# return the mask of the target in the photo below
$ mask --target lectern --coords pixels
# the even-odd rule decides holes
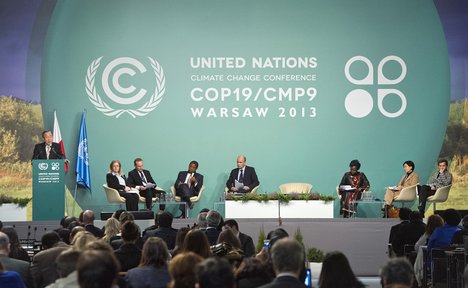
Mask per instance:
[[[64,160],[60,159],[54,160],[33,160],[32,163],[33,167],[32,171],[33,187],[33,205],[32,217],[34,221],[43,220],[59,220],[64,217],[65,207],[65,194],[64,171]]]

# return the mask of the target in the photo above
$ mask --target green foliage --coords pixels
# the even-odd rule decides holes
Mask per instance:
[[[8,196],[9,195],[0,194],[0,205],[5,204],[11,203],[16,204],[20,207],[25,207],[30,202],[32,198],[19,198]]]
[[[317,263],[323,262],[324,254],[322,250],[312,247],[314,248],[309,248],[307,251],[307,258],[309,262],[319,262]]]
[[[303,242],[303,237],[299,227],[298,227],[295,232],[294,237],[296,240],[297,241],[301,244],[301,245],[305,250],[305,246]]]
[[[260,228],[257,244],[256,249],[256,253],[258,253],[262,250],[264,243],[264,241],[266,238],[265,232],[263,226],[262,226],[261,230]]]
[[[302,200],[307,201],[311,200],[334,201],[336,197],[328,195],[321,195],[315,192],[313,193],[294,193],[284,194],[274,192],[276,193],[264,194],[257,194],[247,193],[243,195],[239,196],[235,196],[231,193],[229,193],[225,196],[225,200],[230,201],[240,201],[244,202],[251,201],[257,201],[259,202],[273,200],[277,200],[282,203],[287,203],[293,200]]]

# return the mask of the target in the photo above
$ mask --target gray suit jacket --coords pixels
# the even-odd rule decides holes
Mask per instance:
[[[30,266],[29,262],[24,261],[8,257],[8,256],[0,254],[0,261],[3,265],[5,269],[5,270],[14,271],[18,273],[21,277],[27,288],[28,287],[34,287],[33,284],[32,278],[30,272]]]
[[[58,277],[55,264],[56,259],[60,253],[70,248],[71,247],[62,242],[58,242],[54,247],[41,251],[34,256],[33,261],[31,267],[31,273],[37,288],[41,288],[55,282]]]

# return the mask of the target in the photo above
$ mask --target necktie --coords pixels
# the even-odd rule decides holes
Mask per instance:
[[[244,177],[243,173],[243,169],[240,170],[239,181],[241,183],[243,183]]]
[[[190,178],[191,180],[192,174],[190,173],[189,172],[187,180],[187,184],[189,188],[191,187],[191,183]]]
[[[142,171],[139,171],[140,176],[143,184],[147,184],[145,183],[147,182]]]
[[[46,156],[48,160],[49,158],[50,154],[50,150],[52,148],[48,145],[46,145]]]

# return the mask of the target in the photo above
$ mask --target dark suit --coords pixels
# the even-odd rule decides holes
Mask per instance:
[[[45,142],[43,142],[35,145],[33,153],[32,159],[47,159],[46,146]],[[60,145],[58,143],[52,142],[50,151],[49,155],[49,159],[64,159],[64,157],[62,153]]]
[[[393,243],[395,241],[396,237],[396,236],[399,232],[402,226],[410,222],[408,221],[410,220],[404,220],[398,224],[395,225],[391,227],[390,233],[389,235],[389,239],[388,243]]]
[[[176,190],[176,195],[178,196],[190,206],[192,205],[191,200],[190,202],[190,197],[198,195],[203,184],[203,175],[195,172],[193,176],[196,180],[196,185],[189,185],[184,183],[187,177],[188,171],[180,171],[175,182],[174,186]],[[180,209],[185,217],[185,207],[181,205]]]
[[[260,184],[255,170],[254,167],[246,166],[244,168],[243,178],[243,182],[244,186],[248,186],[250,189],[245,192],[250,192],[250,190],[254,188]],[[239,168],[236,168],[231,171],[229,178],[226,183],[226,188],[230,189],[235,186],[235,180],[239,180]],[[243,191],[238,191],[240,192],[244,192],[245,190]]]
[[[108,173],[106,176],[106,180],[108,187],[112,188],[117,190],[120,195],[126,199],[126,207],[127,211],[138,211],[138,207],[139,197],[136,193],[127,193],[125,190],[125,186],[121,185],[120,184],[118,179],[117,176],[113,175],[112,173]],[[125,179],[126,185],[126,186],[130,186],[127,180],[124,175],[121,176]]]
[[[38,253],[34,256],[33,261],[31,267],[31,273],[37,288],[44,287],[54,282],[59,277],[56,271],[55,262],[60,253],[70,248],[71,247],[62,242],[58,242],[54,247],[44,250]]]
[[[136,186],[144,186],[141,177],[139,173],[135,168],[128,173],[128,182],[130,187],[136,188]],[[150,188],[152,189],[140,190],[139,192],[141,196],[145,197],[146,201],[146,207],[147,209],[151,209],[152,203],[152,198],[156,196],[157,192],[154,188]],[[147,170],[142,170],[142,171],[147,182],[145,183],[152,183],[156,185],[156,181],[152,178],[151,173]],[[160,205],[160,210],[164,210],[165,206],[164,205]]]
[[[142,266],[144,267],[139,267],[129,270],[127,275],[128,281],[128,287],[143,287],[162,288],[166,288],[168,284],[171,280],[167,267],[157,268],[153,266]]]
[[[8,256],[0,254],[0,262],[4,267],[4,269],[10,271],[14,271],[18,273],[23,281],[25,283],[26,287],[34,287],[33,284],[32,278],[30,272],[30,266],[29,262],[24,261],[8,257]]]
[[[409,245],[414,245],[424,233],[426,228],[426,224],[421,221],[412,221],[400,226],[400,228],[395,237],[393,238],[392,247],[397,256],[404,256],[404,245],[408,244]]]
[[[271,283],[258,287],[261,288],[282,288],[286,287],[291,288],[307,288],[304,283],[297,279],[297,278],[290,276],[282,276],[275,278]]]
[[[98,228],[92,224],[88,224],[84,226],[85,230],[93,234],[94,236],[98,238],[102,238],[104,235],[104,234],[103,230]]]
[[[204,231],[208,239],[208,241],[210,245],[211,246],[216,244],[220,233],[216,228],[212,227],[207,227]]]
[[[241,243],[241,247],[244,253],[244,256],[247,257],[255,256],[255,248],[254,243],[252,239],[249,235],[239,232],[239,239]]]
[[[154,230],[147,230],[144,237],[145,242],[147,238],[152,237],[156,237],[160,238],[165,241],[169,250],[170,250],[174,249],[177,231],[178,230],[170,227],[160,227]]]
[[[141,257],[141,251],[135,244],[131,244],[127,243],[128,244],[123,244],[120,248],[114,251],[116,257],[119,261],[121,265],[121,272],[126,272],[130,269],[137,267],[139,265]]]

